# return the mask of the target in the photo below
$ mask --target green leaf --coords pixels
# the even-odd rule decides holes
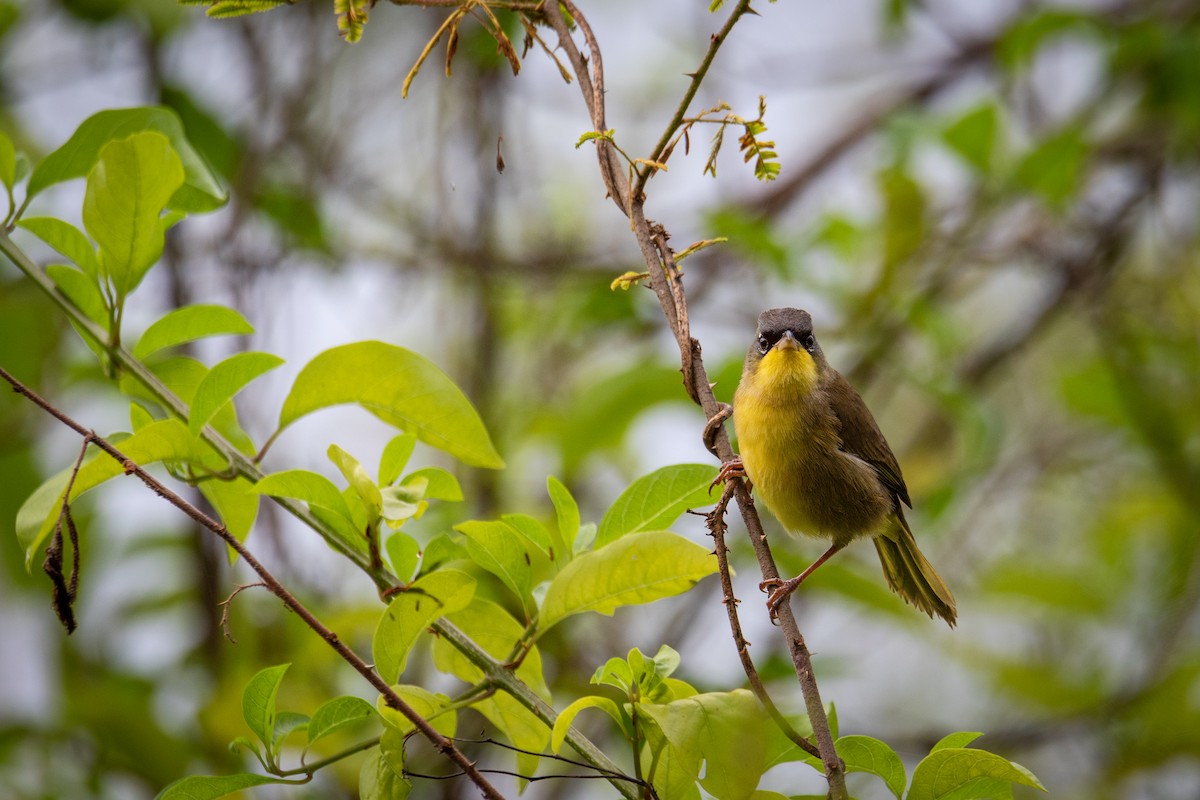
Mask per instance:
[[[628,535],[610,544],[579,556],[561,570],[551,583],[542,605],[540,627],[543,632],[567,616],[589,611],[610,615],[620,606],[646,603],[685,592],[701,579],[717,570],[716,560],[707,549],[669,531],[653,531]]]
[[[461,486],[453,474],[443,469],[436,467],[426,467],[415,471],[404,477],[400,485],[406,487],[422,480],[426,481],[426,486],[424,490],[424,498],[437,499],[454,502],[460,502],[464,499]]]
[[[372,647],[376,670],[389,684],[396,682],[405,668],[408,655],[416,640],[436,619],[464,608],[469,604],[475,593],[476,581],[468,574],[455,570],[440,570],[417,579],[412,586],[396,595],[379,619],[373,636]]]
[[[152,423],[117,444],[118,449],[130,460],[142,467],[161,461],[185,461],[195,458],[194,439],[178,419],[168,419]],[[34,556],[40,546],[53,529],[58,518],[70,470],[64,470],[46,481],[27,499],[18,512],[16,524],[17,539],[26,552],[26,569],[30,567]],[[122,464],[107,455],[101,453],[86,460],[72,485],[71,502],[86,492],[112,478],[126,474]]]
[[[596,140],[603,140],[612,142],[615,131],[614,129],[609,129],[603,132],[594,130],[583,133],[576,142],[575,147],[578,150],[585,142]]]
[[[447,619],[494,658],[504,662],[510,661],[518,644],[523,641],[525,629],[510,613],[497,603],[477,595],[466,608],[447,615]],[[485,677],[482,671],[444,638],[436,637],[433,643],[433,662],[439,671],[451,674],[469,684],[475,684]],[[528,647],[524,657],[515,671],[516,675],[538,695],[549,702],[550,692],[544,677],[540,651],[533,645],[522,645]]]
[[[289,0],[215,0],[208,8],[206,13],[208,17],[216,19],[223,19],[268,11],[286,3]]]
[[[643,703],[636,708],[653,720],[665,741],[656,742],[660,771],[667,770],[663,781],[656,775],[655,782],[661,796],[676,797],[696,780],[701,763],[705,764],[705,776],[700,782],[706,791],[716,797],[747,797],[754,791],[762,775],[771,764],[767,758],[783,735],[763,711],[757,699],[747,689],[730,692],[700,694],[666,704]]]
[[[312,187],[304,183],[295,182],[275,184],[269,183],[260,184],[253,196],[253,203],[257,210],[263,213],[282,233],[286,249],[290,251],[308,249],[332,255],[326,230],[325,221],[318,204],[319,198]]]
[[[109,316],[105,300],[98,286],[88,275],[72,266],[52,264],[46,267],[46,272],[66,297],[90,319],[106,330],[109,328]]]
[[[1102,28],[1091,13],[1052,7],[1043,9],[1030,9],[1030,13],[1019,15],[997,43],[996,52],[999,62],[1011,70],[1028,64],[1045,44],[1068,33],[1085,33],[1089,31],[1099,32]]]
[[[160,107],[143,107],[101,111],[85,120],[65,144],[42,160],[34,169],[27,188],[28,196],[32,197],[55,183],[87,176],[99,158],[101,150],[111,141],[125,138],[143,131],[156,131],[169,140],[182,165],[185,179],[171,197],[168,205],[173,209],[194,213],[214,210],[225,203],[227,195],[203,161],[187,140],[178,116],[171,109]]]
[[[256,520],[259,504],[259,495],[250,481],[242,476],[233,481],[216,480],[200,482],[198,488],[213,507],[231,535],[241,542],[245,542]],[[231,565],[236,559],[236,552],[229,547],[229,557]]]
[[[412,455],[417,439],[414,434],[405,433],[396,436],[386,445],[381,456],[378,477],[380,487],[388,486],[396,482]]]
[[[469,465],[498,469],[504,466],[477,413],[460,389],[433,363],[406,349],[380,342],[367,341],[336,347],[319,354],[298,375],[281,411],[280,430],[310,412],[331,406],[350,403],[358,404],[384,421],[416,435],[420,440],[449,453]]]
[[[385,542],[385,548],[392,570],[401,581],[407,583],[415,572],[420,561],[420,547],[416,540],[402,532],[398,531],[391,534]]]
[[[529,608],[533,577],[532,547],[528,540],[508,524],[500,521],[467,521],[453,527],[467,537],[467,550],[472,560],[484,569],[495,575]]]
[[[661,468],[634,481],[621,495],[605,515],[598,528],[595,547],[599,548],[628,534],[656,530],[665,530],[688,509],[715,503],[708,490],[718,471],[715,466],[700,464],[682,464]]]
[[[187,381],[180,388],[188,393],[186,399],[180,391],[175,392],[189,407],[200,383],[208,373],[208,368],[195,359],[184,356],[168,356],[161,360],[147,365],[154,374],[160,376],[167,375],[172,380]],[[237,410],[231,402],[220,407],[208,422],[209,426],[245,455],[253,456],[257,450],[254,444],[238,422]],[[150,392],[131,388],[139,385],[137,381],[123,375],[121,379],[121,390],[131,397],[145,399]],[[209,463],[210,468],[221,470],[227,466],[227,459],[218,456],[216,450],[204,444],[205,452],[218,459],[218,463]],[[169,411],[163,408],[163,416],[169,415]],[[177,362],[173,367],[165,367],[172,362]],[[176,366],[182,367],[178,372]]]
[[[307,728],[309,748],[318,740],[347,727],[355,725],[365,719],[376,717],[376,712],[372,705],[359,697],[349,696],[339,696],[331,699],[322,704],[313,714]]]
[[[383,498],[379,488],[372,480],[359,461],[334,443],[328,447],[327,454],[329,458],[341,472],[350,486],[361,500],[369,518],[368,524],[373,525],[382,514]]]
[[[289,735],[295,732],[307,730],[310,720],[308,716],[301,713],[286,711],[277,712],[273,734],[272,752],[278,752],[279,746]]]
[[[678,365],[670,366],[641,362],[614,373],[590,374],[574,388],[569,399],[571,414],[546,415],[544,423],[552,432],[563,461],[562,470],[568,477],[578,472],[586,459],[601,450],[620,446],[633,422],[647,409],[662,402],[679,402],[678,381]]]
[[[506,514],[501,517],[501,521],[516,531],[528,542],[532,544],[545,555],[549,557],[552,547],[552,541],[549,532],[541,522],[531,516],[523,514]]]
[[[914,771],[907,800],[970,800],[992,796],[997,788],[1014,783],[1044,790],[1042,785],[1033,774],[1023,767],[998,755],[981,750],[947,747],[932,752],[919,763]]]
[[[956,732],[947,735],[940,740],[932,747],[930,752],[936,752],[943,749],[952,748],[965,748],[974,741],[984,734],[980,732]]]
[[[136,432],[155,421],[153,415],[140,404],[136,402],[130,403],[130,418],[132,431]]]
[[[947,126],[942,133],[942,137],[951,150],[982,174],[987,175],[992,171],[999,127],[999,113],[995,104],[991,102],[985,102],[962,115]]]
[[[617,657],[612,657],[603,665],[598,668],[590,678],[590,682],[597,685],[609,685],[632,697],[635,680],[632,666],[627,660]]]
[[[676,698],[695,695],[696,691],[686,683],[669,677],[679,667],[680,657],[677,651],[663,644],[654,658],[649,658],[637,648],[630,649],[626,659],[612,657],[594,673],[590,680],[592,684],[613,686],[622,692],[632,701],[644,700],[657,703],[666,703]]]
[[[878,186],[884,202],[883,223],[883,246],[885,263],[890,265],[899,263],[914,255],[924,241],[926,230],[926,221],[925,217],[926,201],[922,188],[907,171],[900,167],[892,167],[881,172],[878,177]]]
[[[1089,153],[1089,147],[1077,128],[1068,127],[1042,141],[1020,161],[1016,168],[1015,179],[1018,184],[1041,196],[1052,208],[1061,209],[1075,194],[1081,182]]]
[[[432,727],[444,736],[451,738],[455,736],[457,728],[457,714],[451,707],[451,700],[443,694],[436,694],[419,686],[409,685],[397,685],[390,687],[419,715],[429,721]],[[376,709],[390,730],[406,735],[416,730],[414,724],[399,711],[386,704],[384,696],[380,695],[376,705]]]
[[[156,800],[214,800],[251,787],[269,784],[286,784],[290,781],[249,773],[237,773],[237,774],[217,776],[190,776],[174,782],[157,795]]]
[[[111,281],[119,300],[137,288],[146,273],[161,257],[164,239],[160,216],[168,201],[184,180],[183,166],[166,137],[154,132],[145,132],[108,143],[101,150],[98,160],[88,176],[83,209],[83,222],[88,233],[99,244],[101,275]]]
[[[152,324],[143,334],[133,350],[133,355],[140,360],[163,349],[207,337],[219,335],[244,335],[253,333],[254,329],[239,312],[227,307],[216,305],[190,305],[173,310]]]
[[[10,192],[16,181],[16,154],[14,146],[8,136],[0,131],[0,181]]]
[[[839,738],[835,743],[835,749],[845,763],[848,772],[866,772],[880,777],[898,800],[902,797],[907,783],[906,771],[901,759],[889,745],[875,738],[859,735],[850,735]]]
[[[268,752],[273,752],[273,747],[276,711],[276,698],[279,687],[290,663],[264,668],[251,678],[243,690],[242,707],[244,720],[253,732],[266,747]]]
[[[98,281],[99,266],[94,246],[81,231],[65,221],[50,217],[23,218],[17,225],[28,231],[77,265],[94,281]]]
[[[285,497],[300,500],[312,506],[324,508],[352,522],[350,510],[340,490],[326,477],[314,472],[296,469],[284,471],[265,476],[251,487],[250,491],[276,497]]]
[[[254,379],[284,363],[283,359],[273,354],[257,352],[240,352],[213,366],[201,381],[194,394],[189,414],[189,430],[197,436],[220,408],[230,401],[239,392]]]
[[[382,516],[392,528],[398,528],[407,520],[413,518],[420,518],[428,504],[424,499],[424,493],[428,482],[424,479],[417,479],[405,485],[385,487],[379,491],[382,501]]]
[[[1053,610],[1068,615],[1073,619],[1080,620],[1087,616],[1095,617],[1109,612],[1118,600],[1110,582],[1101,580],[1097,570],[1090,566],[1081,568],[1066,565],[1032,564],[1023,559],[1019,561],[1015,560],[1011,563],[1000,563],[989,571],[982,584],[986,591],[1008,597],[1032,601],[1042,613]]]
[[[410,795],[413,785],[405,778],[402,770],[398,771],[391,763],[391,759],[384,756],[380,748],[371,748],[360,769],[358,797],[362,800],[406,800]],[[402,743],[396,747],[399,754],[403,754]]]
[[[567,548],[566,558],[573,552],[574,543],[580,529],[580,513],[577,503],[565,485],[554,476],[547,476],[547,490],[555,509],[559,533]]]
[[[369,0],[335,0],[334,9],[337,16],[337,25],[339,32],[344,40],[349,43],[355,43],[361,40],[363,30],[368,19],[370,6]]]
[[[551,740],[552,753],[559,754],[566,736],[575,717],[586,708],[600,708],[621,725],[623,718],[622,712],[615,702],[608,698],[594,695],[587,695],[577,699],[560,712],[556,718],[553,726]]]
[[[461,537],[452,537],[445,531],[434,536],[425,546],[422,550],[419,574],[428,574],[455,560],[468,560],[469,556],[466,552],[465,544],[460,543]]]
[[[539,718],[508,693],[500,692],[471,706],[487,719],[516,747],[530,752],[516,754],[517,772],[524,775],[530,775],[536,772],[539,760],[536,754],[545,750],[550,740],[550,730]]]

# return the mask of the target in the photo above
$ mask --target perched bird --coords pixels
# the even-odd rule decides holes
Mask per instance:
[[[957,606],[949,588],[920,551],[901,509],[911,503],[898,462],[859,393],[828,363],[813,333],[811,315],[800,309],[780,308],[762,312],[734,399],[733,412],[742,468],[762,501],[789,532],[832,540],[829,549],[800,575],[787,581],[768,581],[762,588],[774,588],[767,601],[772,615],[803,580],[828,559],[855,539],[872,536],[888,585],[906,601],[954,626]],[[731,462],[721,475],[739,472],[737,462]]]

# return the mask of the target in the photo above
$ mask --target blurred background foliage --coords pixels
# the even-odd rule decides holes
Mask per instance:
[[[945,631],[890,596],[866,547],[846,552],[807,583],[796,600],[827,700],[837,704],[843,733],[869,733],[916,757],[949,730],[986,730],[985,745],[1035,770],[1055,798],[1195,798],[1200,792],[1200,285],[1197,257],[1200,178],[1200,4],[1178,0],[1073,3],[861,0],[765,5],[736,29],[696,102],[751,116],[761,93],[783,168],[778,180],[760,185],[732,151],[720,158],[718,180],[700,176],[708,150],[700,132],[649,185],[650,211],[683,247],[697,238],[730,237],[685,262],[692,321],[721,399],[730,399],[757,312],[792,304],[812,309],[830,360],[861,389],[898,454],[914,497],[913,529],[960,599],[960,628]],[[540,52],[531,51],[518,78],[479,28],[466,25],[451,78],[433,57],[402,102],[400,83],[445,12],[377,5],[360,45],[343,44],[326,1],[224,22],[162,0],[0,1],[0,124],[23,151],[41,157],[99,108],[168,104],[232,192],[227,208],[178,226],[129,319],[134,327],[186,302],[226,302],[243,311],[259,330],[238,345],[281,353],[290,362],[241,411],[248,430],[267,432],[291,375],[320,348],[368,337],[404,344],[439,362],[475,401],[510,467],[505,472],[462,471],[469,507],[444,510],[419,522],[427,538],[468,516],[518,511],[552,519],[544,476],[561,476],[595,521],[630,480],[662,464],[709,460],[698,440],[703,421],[682,390],[672,342],[649,291],[610,291],[609,281],[640,262],[624,222],[604,200],[590,145],[573,147],[588,125],[577,93]],[[0,570],[0,783],[11,798],[143,798],[185,773],[235,770],[241,686],[263,665],[292,661],[280,707],[309,712],[334,692],[367,693],[322,644],[266,596],[241,595],[233,613],[234,646],[220,636],[218,604],[237,579],[216,543],[136,488],[108,487],[87,505],[80,630],[68,640],[53,618],[45,576],[26,574],[11,527],[17,507],[44,475],[68,464],[79,444],[14,395],[0,394]],[[587,4],[609,69],[609,119],[624,150],[639,155],[655,142],[716,24],[702,2]],[[558,629],[540,644],[561,709],[607,657],[669,643],[684,655],[680,675],[705,690],[742,684],[714,582],[677,599]],[[0,363],[102,434],[128,427],[125,406],[56,311],[8,265],[0,267]],[[250,545],[336,628],[365,649],[378,607],[368,582],[282,516],[265,508]],[[389,434],[360,416],[330,412],[290,433],[271,451],[269,469],[321,466],[333,440],[370,462]],[[759,602],[753,558],[732,528],[747,635],[781,705],[802,708],[794,677]],[[354,763],[307,788],[261,796],[353,797]],[[30,212],[78,220],[78,183],[41,197]],[[604,796],[597,782],[545,781],[526,790],[530,797]],[[768,519],[784,571],[802,569],[820,545],[788,546]],[[468,783],[422,784],[421,796],[474,796]],[[783,772],[771,789],[819,792],[819,786]],[[882,789],[866,777],[851,790],[866,799]],[[210,362],[225,354],[207,344],[194,354]],[[698,518],[684,532],[703,542]]]

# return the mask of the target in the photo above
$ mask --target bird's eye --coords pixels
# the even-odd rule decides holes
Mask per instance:
[[[770,344],[768,338],[764,335],[760,335],[758,338],[758,345],[761,353],[765,354],[770,348]]]
[[[812,350],[815,345],[815,340],[814,336],[810,334],[805,338],[804,343],[804,347],[808,350]]]

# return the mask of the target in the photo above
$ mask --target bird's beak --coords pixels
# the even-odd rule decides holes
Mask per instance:
[[[785,331],[776,344],[774,349],[783,350],[795,350],[800,349],[799,343],[791,331]]]

